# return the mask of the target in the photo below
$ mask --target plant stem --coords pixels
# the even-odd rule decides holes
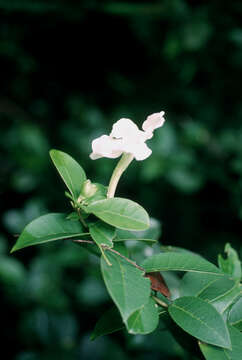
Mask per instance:
[[[121,254],[117,251],[113,249],[108,247],[104,245],[100,246],[100,251],[101,249],[101,248],[112,252],[124,259],[132,265],[138,269],[144,272],[145,272],[145,269],[138,265],[136,263],[125,256]],[[79,240],[72,240],[73,242],[84,243],[96,245],[92,240],[81,240],[77,239]]]
[[[77,209],[78,214],[79,218],[80,221],[85,228],[88,228],[88,226],[83,218],[81,213],[80,210],[81,209]]]
[[[104,248],[105,250],[104,246],[102,246],[100,245],[99,247],[102,255],[104,259],[108,265],[108,266],[112,266],[111,262],[110,262],[105,254]]]
[[[74,242],[80,243],[84,243],[96,245],[92,240],[84,240],[76,239],[78,240],[69,239],[65,239],[68,240],[72,240]]]
[[[119,161],[116,166],[111,177],[108,188],[107,194],[107,198],[113,198],[116,190],[117,185],[121,176],[123,173],[127,168],[133,159],[134,157],[133,155],[128,153],[124,153]]]
[[[105,248],[105,249],[110,251],[116,254],[127,261],[128,262],[135,267],[140,270],[145,272],[144,268],[143,268],[135,263],[135,262],[131,260],[125,256],[121,254],[117,251],[104,245],[103,248]]]
[[[165,307],[166,307],[167,309],[168,305],[160,299],[155,296],[152,296],[152,297],[160,306]]]

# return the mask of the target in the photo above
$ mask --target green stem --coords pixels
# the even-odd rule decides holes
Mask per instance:
[[[132,265],[138,269],[144,272],[145,272],[145,269],[138,265],[136,263],[125,256],[121,254],[117,251],[105,245],[100,245],[102,246],[99,246],[102,255],[104,250],[107,250],[114,253],[124,259]],[[96,243],[95,242],[91,240],[87,240],[75,239],[76,240],[70,239],[74,242],[81,243],[86,243],[96,245]],[[101,251],[102,248],[103,251]],[[109,263],[110,265],[110,262]]]
[[[85,228],[88,228],[88,226],[84,219],[83,219],[82,215],[80,211],[80,209],[77,209],[78,214],[79,218],[80,221]]]
[[[104,259],[108,265],[108,266],[112,266],[112,265],[105,254],[104,248],[100,245],[99,248]]]
[[[127,168],[133,159],[134,157],[133,155],[128,153],[124,153],[116,166],[111,177],[108,188],[107,197],[109,198],[113,198],[116,190],[117,185],[121,176],[123,173]]]
[[[121,254],[117,251],[104,245],[102,247],[107,250],[116,254],[127,261],[128,262],[135,267],[140,270],[144,272],[145,272],[144,268],[143,268],[135,263],[135,262],[131,260],[125,256]]]
[[[169,306],[167,304],[160,299],[155,296],[152,296],[152,297],[156,302],[157,303],[161,306],[166,308]]]

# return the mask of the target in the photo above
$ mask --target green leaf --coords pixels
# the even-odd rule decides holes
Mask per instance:
[[[76,244],[81,247],[88,252],[96,256],[100,257],[103,253],[103,251],[101,251],[101,247],[97,246],[96,247],[96,243],[75,242],[75,238],[74,240],[74,244]],[[113,249],[126,257],[128,257],[129,256],[128,249],[126,248],[124,243],[116,243],[115,241]],[[92,241],[92,239],[90,235],[86,235],[84,240],[88,240]]]
[[[104,245],[110,248],[114,247],[113,246],[113,241],[112,241],[115,235],[115,228],[109,225],[102,221],[99,221],[89,226],[90,235],[97,245],[100,246]]]
[[[226,252],[228,258],[224,259],[221,254],[219,254],[218,259],[218,264],[222,271],[230,275],[235,279],[239,281],[240,281],[242,273],[241,272],[241,263],[237,252],[233,249],[229,243],[228,242],[225,246],[225,254]]]
[[[169,252],[167,253],[162,253],[154,255],[149,257],[143,262],[142,266],[146,272],[165,271],[186,271],[203,273],[210,274],[214,274],[218,275],[223,276],[223,273],[216,266],[199,256],[188,253],[183,253]]]
[[[122,255],[128,258],[129,256],[129,250],[126,246],[125,243],[114,243],[114,250],[118,252]]]
[[[128,231],[130,230],[117,229],[116,234],[116,236],[114,240],[115,242],[132,241],[141,241],[149,243],[156,243],[159,238],[161,234],[161,226],[158,220],[154,219],[155,218],[150,218],[150,227],[147,229],[143,231]]]
[[[154,242],[158,240],[160,238],[161,234],[161,225],[159,221],[153,218],[150,218],[150,225],[148,229],[141,231],[131,231],[123,230],[119,229],[118,231],[117,238],[119,235],[120,239],[131,240],[141,240],[149,242],[149,241]]]
[[[202,257],[200,255],[196,253],[186,249],[185,248],[177,247],[169,245],[167,246],[161,245],[160,248],[161,251],[164,252],[168,252],[185,253],[194,255]]]
[[[104,313],[101,317],[96,324],[94,329],[91,335],[91,340],[94,340],[99,337],[102,336],[118,331],[124,328],[124,323],[123,325],[122,319],[118,310],[117,307],[113,306],[113,307]]]
[[[87,206],[87,211],[92,213],[105,222],[116,227],[121,229],[132,230],[146,230],[149,226],[149,217],[146,211],[138,204],[128,199],[120,198],[111,198],[109,199],[101,200],[94,202]]]
[[[181,296],[198,296],[204,300],[209,302],[216,308],[218,312],[223,313],[234,301],[238,297],[240,293],[240,289],[237,283],[233,280],[227,276],[219,277],[215,275],[208,274],[194,273],[186,273],[180,283],[180,292]]]
[[[229,313],[228,320],[231,325],[235,327],[240,331],[242,331],[242,297],[240,297],[238,301],[233,305]]]
[[[240,333],[240,331],[231,326],[228,327],[229,331],[232,345],[232,351],[225,349],[225,351],[228,357],[230,356],[231,359],[236,360],[241,360],[242,350],[242,333]]]
[[[242,333],[241,333],[236,329],[231,326],[228,327],[232,346],[231,350],[218,347],[203,343],[199,343],[200,348],[206,360],[241,360],[242,348]]]
[[[96,201],[106,199],[107,191],[107,187],[101,184],[97,183],[93,183],[97,188],[97,190],[94,195],[90,197],[87,199],[86,200],[87,205],[88,205]]]
[[[50,156],[55,166],[66,185],[75,200],[77,199],[80,194],[83,183],[86,179],[85,173],[81,166],[69,155],[61,151],[55,150],[54,149],[50,151]]]
[[[77,212],[76,211],[74,212],[69,213],[66,217],[67,220],[70,220],[79,221],[79,216]]]
[[[101,252],[100,248],[94,243],[93,243],[75,242],[74,240],[74,244],[78,245],[80,247],[89,253],[98,257],[100,257],[102,253]],[[85,240],[89,240],[92,241],[92,238],[90,236],[86,236],[85,239]]]
[[[108,291],[111,297],[121,313],[122,318],[126,325],[128,319],[135,311],[140,309],[148,302],[150,294],[150,281],[143,276],[143,272],[132,265],[123,258],[106,250],[106,255],[112,266],[108,266],[104,258],[101,258],[101,269],[103,278]]]
[[[158,310],[153,299],[151,297],[148,302],[149,303],[144,304],[140,309],[136,311],[129,317],[127,322],[127,326],[129,333],[134,334],[148,334],[152,332],[157,328],[159,320]]]
[[[219,312],[222,314],[223,313],[232,305],[241,294],[241,291],[238,284],[236,284],[229,290],[228,290],[223,294],[214,299],[211,303],[217,310]]]
[[[142,231],[131,231],[127,230],[117,229],[116,234],[114,241],[117,242],[127,241],[134,240],[147,242],[154,243],[158,241],[151,238],[147,238],[145,234],[140,234],[144,232]]]
[[[70,220],[66,219],[66,214],[58,213],[51,213],[42,216],[34,220],[25,227],[11,251],[12,252],[30,246],[61,239],[70,238],[80,236],[85,234],[83,227],[79,221]]]
[[[188,296],[176,299],[168,308],[169,313],[173,320],[186,332],[200,340],[220,347],[229,348],[231,347],[230,339],[228,330],[226,325],[222,317],[211,304],[197,297]]]
[[[221,277],[216,276],[218,275],[213,274],[201,273],[187,272],[183,277],[180,282],[180,287],[179,291],[181,296],[198,296],[202,295],[204,291],[211,286],[221,279],[224,280],[225,276]]]
[[[199,342],[199,346],[206,360],[232,360],[232,358],[231,357],[227,357],[227,355],[224,348],[219,347],[210,345],[208,344]]]

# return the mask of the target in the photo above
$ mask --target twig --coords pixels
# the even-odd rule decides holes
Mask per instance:
[[[82,243],[86,243],[94,245],[97,245],[91,240],[85,240],[75,239],[75,240],[68,238],[70,239],[65,239],[68,240],[72,240],[73,242]]]
[[[104,245],[103,248],[105,248],[105,249],[110,251],[116,254],[127,261],[128,262],[132,265],[140,270],[145,272],[145,269],[138,265],[136,263],[125,256],[121,254],[117,251]]]
[[[138,265],[136,263],[125,256],[121,254],[117,251],[105,245],[101,245],[102,248],[109,251],[114,253],[124,259],[132,265],[138,269],[145,272],[145,269]],[[93,241],[89,240],[73,240],[74,242],[81,243],[86,243],[96,245]]]

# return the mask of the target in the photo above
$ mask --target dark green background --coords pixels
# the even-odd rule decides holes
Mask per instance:
[[[48,149],[56,148],[69,153],[78,160],[85,169],[90,179],[107,184],[116,161],[108,159],[90,161],[91,140],[110,131],[113,123],[122,117],[129,117],[141,126],[147,115],[162,110],[166,111],[166,123],[149,142],[153,155],[143,162],[133,162],[119,184],[118,195],[128,197],[142,204],[152,216],[160,220],[163,226],[162,243],[181,246],[198,252],[215,262],[217,255],[228,241],[239,251],[241,246],[242,188],[242,101],[241,90],[242,68],[242,2],[238,0],[189,1],[181,0],[139,1],[120,2],[110,1],[0,0],[0,98],[1,160],[0,173],[1,215],[0,262],[2,353],[6,347],[6,359],[23,360],[112,359],[170,359],[189,359],[168,334],[160,333],[152,337],[114,336],[90,342],[88,338],[97,319],[110,304],[100,278],[97,260],[89,256],[73,244],[61,243],[28,249],[9,256],[9,251],[15,241],[15,237],[31,219],[50,211],[69,211],[70,207],[64,196],[64,188],[49,160]]]

